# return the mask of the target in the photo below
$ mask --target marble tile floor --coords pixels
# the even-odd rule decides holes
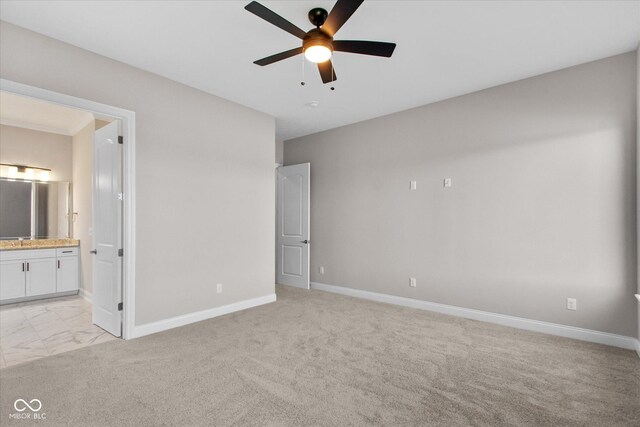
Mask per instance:
[[[91,345],[118,339],[100,328],[92,324],[92,304],[79,296],[69,296],[0,306],[0,369],[60,353],[77,349]]]

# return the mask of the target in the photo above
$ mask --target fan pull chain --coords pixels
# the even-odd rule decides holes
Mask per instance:
[[[332,74],[332,81],[335,81],[335,68],[334,64],[335,60],[335,55],[332,59],[332,70],[331,68]],[[331,91],[334,91],[335,89],[336,88],[332,85],[330,88]]]
[[[305,68],[306,70],[305,63],[305,58],[303,54],[302,56],[302,78],[301,85],[304,86],[305,84]]]

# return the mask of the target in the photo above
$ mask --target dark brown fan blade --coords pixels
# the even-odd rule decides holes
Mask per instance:
[[[334,50],[337,51],[353,53],[369,55],[385,57],[391,57],[396,46],[395,43],[372,41],[343,40],[339,41],[334,41],[333,44]]]
[[[276,54],[254,61],[254,65],[255,64],[262,66],[268,65],[288,58],[299,54],[303,53],[303,49],[304,48],[301,47],[292,49]]]
[[[245,9],[250,12],[272,24],[280,28],[301,39],[305,38],[306,32],[301,29],[269,9],[255,1],[253,1],[245,6]]]
[[[323,83],[328,83],[337,80],[333,66],[331,60],[328,60],[322,63],[318,63],[318,67]]]
[[[333,37],[337,32],[363,2],[365,0],[338,0],[329,14],[325,22],[322,26],[322,30]]]

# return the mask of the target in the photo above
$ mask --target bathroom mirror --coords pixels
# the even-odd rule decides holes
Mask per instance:
[[[32,238],[44,239],[67,238],[72,238],[72,215],[71,184],[67,182],[45,182],[0,178],[0,239],[5,240],[23,238],[27,239]]]

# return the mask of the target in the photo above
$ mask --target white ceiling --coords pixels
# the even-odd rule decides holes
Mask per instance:
[[[0,124],[58,134],[72,136],[94,119],[93,115],[87,112],[66,107],[55,104],[13,94],[8,92],[0,91]]]
[[[341,53],[334,54],[337,79],[334,92],[321,83],[317,70],[307,62],[305,86],[301,86],[303,60],[299,56],[265,67],[256,66],[251,61],[299,46],[299,40],[244,10],[248,1],[112,1],[90,2],[62,1],[0,1],[0,16],[4,20],[152,72],[267,113],[277,117],[277,136],[284,140],[414,107],[547,72],[634,50],[640,41],[640,1],[365,1],[335,38],[392,41],[398,45],[391,59]],[[305,30],[312,28],[306,16],[309,9],[319,6],[330,10],[334,2],[326,0],[308,1],[261,1],[265,5]],[[317,109],[304,106],[313,101],[319,101]]]

